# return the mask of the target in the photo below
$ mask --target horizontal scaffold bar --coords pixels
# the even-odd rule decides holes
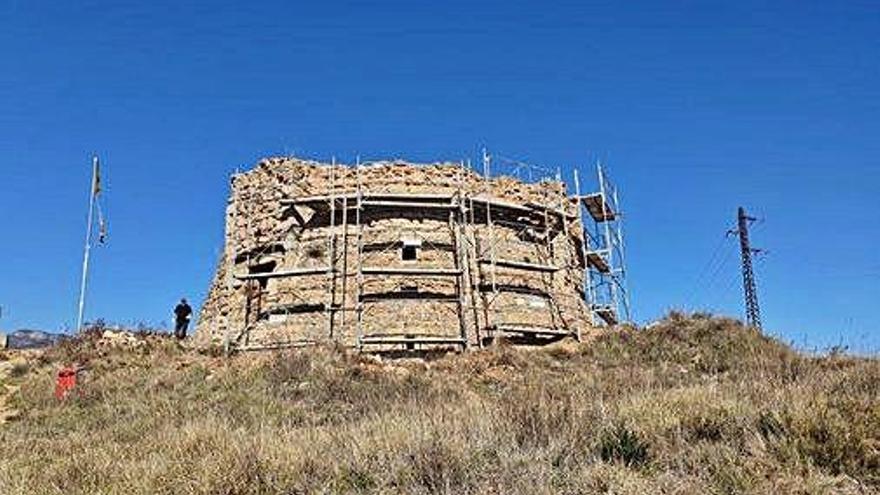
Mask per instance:
[[[363,202],[372,200],[379,201],[392,201],[421,203],[423,202],[436,204],[439,201],[452,202],[454,195],[445,194],[393,193],[375,193],[365,192],[360,196]],[[348,192],[334,195],[329,194],[294,197],[281,199],[282,205],[300,205],[328,203],[332,200],[340,201],[347,198],[351,203],[358,198],[357,192]]]
[[[410,208],[434,207],[439,208],[458,208],[458,204],[454,202],[456,195],[438,194],[372,193],[366,192],[361,195],[361,205],[365,207],[374,206]],[[574,216],[567,214],[562,210],[531,202],[520,204],[491,197],[480,196],[463,199],[480,206],[506,210],[516,211],[533,214],[545,212],[559,217],[574,218]],[[340,201],[344,199],[348,199],[350,208],[357,208],[356,202],[357,198],[357,193],[345,193],[337,195],[315,195],[281,199],[281,204],[293,206],[300,205],[318,206],[322,204],[329,204],[332,200]]]
[[[235,345],[232,346],[232,350],[241,352],[248,351],[266,350],[277,349],[296,348],[311,347],[317,345],[317,342],[312,340],[306,340],[302,341],[280,342],[271,342],[260,344],[248,344],[243,346]]]
[[[442,268],[425,268],[387,267],[363,267],[360,272],[365,275],[403,275],[426,276],[457,276],[461,274],[461,270]]]
[[[410,337],[404,336],[365,336],[360,339],[361,345],[406,344],[439,344],[466,345],[466,340],[458,337],[426,336],[414,336]]]
[[[328,194],[320,195],[302,196],[290,198],[284,198],[280,200],[282,205],[303,205],[317,203],[328,202],[334,199],[338,200],[349,199],[356,199],[357,193],[342,193],[334,195]]]
[[[243,274],[238,274],[234,275],[235,278],[241,280],[274,278],[289,277],[313,275],[317,275],[321,274],[326,275],[329,271],[329,267],[315,267],[313,268],[297,268],[272,272],[266,272]]]
[[[510,260],[498,259],[494,260],[487,258],[478,259],[480,264],[490,264],[501,267],[544,272],[554,272],[559,270],[558,267],[551,265],[539,264]]]
[[[306,313],[322,312],[327,310],[327,305],[323,303],[299,303],[297,304],[281,304],[270,306],[261,311],[260,315],[290,315]],[[331,307],[331,310],[336,309]]]
[[[571,335],[573,332],[569,330],[555,328],[525,325],[503,324],[494,325],[494,330],[506,333],[515,333],[539,335],[545,335],[564,336]]]
[[[396,291],[392,292],[365,293],[361,295],[360,299],[365,302],[392,301],[402,300],[425,301],[458,302],[459,298],[456,294],[448,294],[433,292],[409,291]]]
[[[483,292],[492,292],[496,291],[509,293],[513,293],[541,297],[547,299],[552,298],[551,294],[546,289],[524,285],[497,283],[493,286],[490,282],[484,282],[476,285],[476,290]],[[583,297],[576,295],[571,297],[579,297],[582,299],[584,298]]]
[[[528,203],[520,204],[501,200],[492,197],[478,196],[470,199],[473,203],[494,208],[511,210],[534,214],[547,212],[556,216],[571,217],[561,210],[533,203]]]
[[[450,194],[413,193],[398,193],[375,191],[363,191],[363,199],[386,200],[392,200],[405,201],[409,200],[432,201],[444,201],[448,202],[454,199],[456,195]]]
[[[362,207],[391,208],[406,208],[423,209],[427,208],[434,209],[458,209],[459,205],[448,203],[416,202],[381,201],[371,200],[362,202]]]

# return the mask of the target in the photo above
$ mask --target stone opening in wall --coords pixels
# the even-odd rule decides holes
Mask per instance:
[[[401,257],[402,261],[417,261],[418,257],[418,252],[421,247],[421,240],[413,239],[402,239]]]
[[[266,261],[253,264],[248,267],[248,272],[251,274],[269,273],[273,272],[276,266],[277,262],[275,261]]]
[[[306,248],[306,256],[311,259],[315,259],[324,258],[325,254],[323,247],[319,245],[313,245]]]
[[[403,261],[417,261],[417,246],[403,246],[402,250],[401,257]]]
[[[418,293],[419,289],[417,284],[415,283],[405,283],[407,284],[402,284],[399,289],[401,293]]]
[[[287,249],[282,243],[273,243],[262,247],[245,250],[235,255],[234,261],[236,264],[248,262],[251,259],[256,256],[262,256],[279,254],[284,253]]]
[[[262,296],[268,285],[268,278],[261,278],[253,281],[247,290],[248,298],[247,310],[248,314],[255,313],[258,320],[265,319],[266,315],[261,314]],[[254,264],[248,267],[248,272],[252,274],[267,273],[272,273],[277,265],[277,261],[267,261]]]

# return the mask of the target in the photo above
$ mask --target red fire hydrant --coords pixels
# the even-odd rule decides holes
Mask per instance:
[[[56,378],[55,395],[56,399],[61,400],[65,399],[71,390],[76,386],[77,378],[77,369],[72,367],[65,367],[58,371]]]

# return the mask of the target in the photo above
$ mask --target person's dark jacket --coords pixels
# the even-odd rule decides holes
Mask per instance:
[[[186,321],[192,313],[191,307],[186,303],[179,303],[175,308],[174,312],[176,316],[177,321]]]

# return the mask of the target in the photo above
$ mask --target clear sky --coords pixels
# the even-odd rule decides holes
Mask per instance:
[[[399,158],[421,161],[474,159],[483,144],[495,153],[569,170],[604,159],[620,188],[625,208],[629,274],[636,319],[645,323],[673,308],[707,309],[742,316],[736,243],[722,240],[740,204],[765,221],[755,226],[753,243],[770,251],[755,265],[766,330],[809,348],[843,343],[863,352],[880,350],[880,61],[880,6],[875,2],[589,2],[321,2],[65,2],[1,0],[0,5],[0,237],[0,328],[69,329],[75,320],[91,153],[99,153],[104,163],[104,204],[110,227],[109,245],[95,249],[86,317],[125,323],[167,324],[172,306],[182,294],[200,304],[208,287],[220,249],[229,174],[268,155],[291,154],[318,159]]]

